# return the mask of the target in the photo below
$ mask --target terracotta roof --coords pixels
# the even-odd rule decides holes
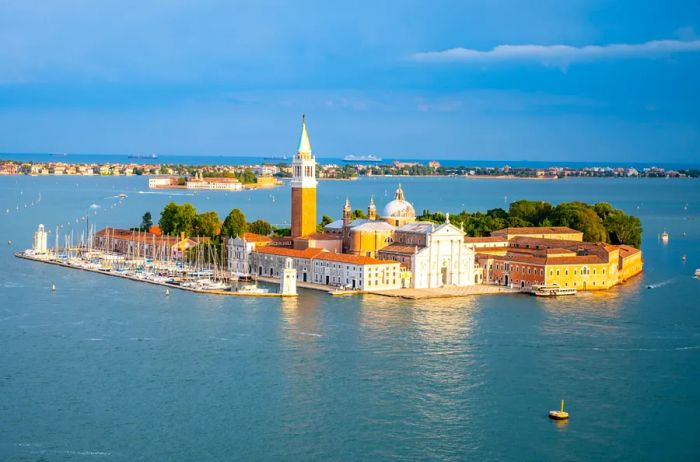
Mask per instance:
[[[258,234],[249,232],[244,232],[241,237],[247,241],[250,242],[268,242],[273,241],[271,237]]]
[[[509,227],[491,232],[492,237],[503,234],[531,234],[535,235],[544,234],[560,234],[583,233],[568,227]]]
[[[474,237],[464,236],[464,243],[472,243],[477,244],[481,242],[485,243],[496,242],[507,242],[507,239],[497,236],[490,236]]]
[[[409,245],[397,243],[393,243],[379,250],[379,252],[387,252],[412,255],[416,253],[421,247],[414,245]]]
[[[620,245],[616,247],[618,247],[620,251],[620,255],[622,258],[626,258],[632,255],[636,254],[641,253],[641,250],[629,245]]]
[[[581,255],[583,256],[565,257],[551,257],[546,259],[546,265],[565,265],[570,264],[574,265],[579,264],[594,264],[605,263],[605,261],[600,257],[596,255]]]
[[[289,257],[298,258],[311,259],[316,257],[322,253],[327,252],[325,249],[309,248],[302,250],[298,250],[284,247],[270,246],[264,246],[257,249],[255,252],[261,254],[265,254]]]
[[[342,238],[338,236],[340,235],[335,234],[321,233],[316,232],[306,235],[294,239],[303,240],[339,240]]]
[[[178,237],[151,233],[134,231],[124,229],[106,228],[95,233],[96,237],[106,237],[110,239],[115,239],[139,242],[173,245],[181,241]]]
[[[378,265],[385,264],[383,265],[399,264],[399,262],[388,260],[381,260],[365,256],[359,256],[348,254],[342,254],[326,252],[315,257],[316,260],[332,261],[360,265]]]

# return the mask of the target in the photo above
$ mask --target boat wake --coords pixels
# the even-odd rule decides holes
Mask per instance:
[[[649,289],[654,289],[662,287],[667,285],[674,281],[672,280],[674,279],[671,279],[657,283],[652,284],[648,284],[647,287]]]

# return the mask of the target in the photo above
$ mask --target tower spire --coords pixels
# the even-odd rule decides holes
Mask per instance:
[[[371,220],[376,220],[377,216],[376,215],[376,206],[375,204],[373,194],[370,199],[370,202],[368,208],[368,218]]]
[[[305,114],[302,114],[302,129],[300,137],[299,145],[298,150],[298,154],[301,155],[303,154],[310,158],[311,154],[311,147],[308,134],[307,127],[305,119]]]

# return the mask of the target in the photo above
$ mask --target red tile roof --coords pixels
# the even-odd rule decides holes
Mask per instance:
[[[247,232],[242,234],[242,238],[249,242],[268,242],[273,241],[271,237],[258,234],[249,232]]]
[[[531,234],[535,235],[544,234],[562,234],[581,233],[581,232],[568,227],[509,227],[491,232],[491,236],[497,236],[503,234]]]

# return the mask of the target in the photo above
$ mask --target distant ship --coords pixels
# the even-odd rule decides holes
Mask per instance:
[[[285,154],[285,156],[269,157],[263,157],[263,160],[266,161],[278,161],[282,160],[284,161],[288,160],[288,158]]]
[[[156,159],[159,157],[155,154],[150,154],[152,155],[129,155],[128,158],[135,159]]]
[[[382,158],[372,155],[363,155],[359,156],[355,155],[348,155],[343,158],[343,161],[348,162],[381,162]]]

